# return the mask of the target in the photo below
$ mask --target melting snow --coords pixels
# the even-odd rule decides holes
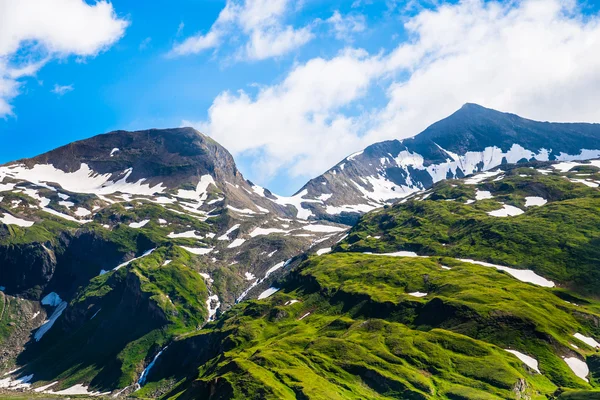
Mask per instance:
[[[11,376],[0,380],[0,388],[11,389],[9,390],[25,389],[31,386],[30,382],[33,378],[33,374],[25,376],[16,379],[12,379]]]
[[[274,233],[288,233],[291,231],[282,230],[284,229],[272,228],[264,228],[256,227],[249,235],[252,237],[254,237],[262,235],[268,235]]]
[[[483,191],[477,190],[476,193],[476,200],[479,200],[492,199],[493,197],[490,191]]]
[[[281,289],[271,287],[270,288],[264,291],[258,296],[258,300],[264,299],[269,297]]]
[[[215,281],[210,277],[210,275],[209,274],[200,272],[199,275],[201,275],[205,281],[211,284]]]
[[[110,153],[110,156],[113,157],[115,153],[119,152],[121,150],[118,148],[113,148]]]
[[[564,162],[552,165],[553,168],[558,170],[561,172],[565,173],[571,170],[572,168],[580,166],[594,166],[600,169],[600,160],[593,160],[588,163],[566,162]],[[592,155],[589,157],[582,157],[585,158],[591,158],[600,157],[600,150],[596,155]]]
[[[411,296],[421,298],[419,297],[424,297],[428,295],[428,293],[418,292],[418,291],[416,292],[406,293]]]
[[[145,226],[151,220],[142,220],[144,221],[130,223],[129,226],[129,227],[134,228],[141,228]]]
[[[219,310],[220,304],[219,297],[216,295],[210,295],[206,301],[208,312],[208,319],[209,321],[213,320],[215,315],[216,315],[218,308]],[[213,302],[216,304],[214,308],[212,306]]]
[[[188,238],[201,239],[205,238],[201,235],[197,235],[195,231],[191,230],[192,231],[188,231],[180,233],[175,233],[173,232],[169,233],[168,237],[171,238]]]
[[[332,233],[337,232],[341,232],[347,230],[347,228],[344,228],[326,225],[313,224],[311,225],[307,225],[303,227],[303,229],[308,231],[315,232]]]
[[[35,332],[34,337],[35,340],[38,341],[47,333],[67,307],[68,303],[63,300],[56,308],[48,320],[46,320],[40,328]]]
[[[193,248],[185,246],[180,246],[180,247],[193,254],[198,255],[204,255],[209,253],[213,250],[215,249],[211,248]]]
[[[544,206],[547,202],[547,200],[541,197],[533,196],[529,196],[531,197],[525,197],[526,203],[525,202],[525,207],[539,206]]]
[[[268,270],[267,271],[264,277],[261,281],[267,279],[270,275],[271,274],[277,270],[283,267],[288,263],[283,261],[275,265]]]
[[[301,318],[300,316],[299,320],[302,320],[311,314],[311,312],[309,312],[305,313]]]
[[[29,169],[24,165],[15,165],[8,167],[0,167],[0,172],[15,179],[22,179],[38,185],[47,187],[46,183],[56,183],[66,190],[71,192],[101,195],[119,192],[131,194],[150,195],[163,192],[166,188],[160,183],[152,187],[148,184],[144,184],[145,179],[141,179],[136,182],[127,182],[127,178],[132,174],[132,168],[126,170],[121,173],[121,178],[117,182],[109,180],[112,174],[99,174],[94,171],[86,164],[82,163],[79,170],[72,172],[65,172],[48,164],[38,164]]]
[[[150,363],[144,370],[141,375],[138,381],[138,385],[142,386],[145,384],[148,374],[152,368],[155,364],[157,360],[168,347],[168,346],[159,351]]]
[[[530,368],[537,372],[537,373],[541,374],[541,373],[538,368],[538,361],[534,358],[524,354],[515,350],[506,349],[504,350],[514,355],[521,361]]]
[[[475,264],[487,267],[492,267],[502,271],[506,272],[522,282],[532,283],[540,286],[547,287],[554,287],[555,283],[538,275],[532,270],[526,270],[516,269],[504,266],[497,265],[489,263],[477,261],[469,259],[459,259],[460,261],[468,263]]]
[[[33,389],[35,393],[36,392],[44,392],[44,391],[58,383],[58,381],[55,381],[53,382],[43,386],[41,386],[37,388]]]
[[[256,278],[253,274],[249,272],[245,272],[245,279],[249,281],[256,279]]]
[[[570,179],[570,181],[576,183],[580,183],[592,188],[598,188],[600,185],[600,184],[596,183],[597,182],[588,181],[584,179]]]
[[[80,207],[75,211],[76,216],[83,217],[90,215],[91,213],[90,211],[84,208]]]
[[[228,248],[233,248],[241,246],[246,240],[241,238],[237,238],[226,247]]]
[[[47,295],[41,300],[41,304],[50,306],[55,307],[61,304],[62,300],[58,294],[54,292],[52,292]]]
[[[308,192],[305,188],[303,191],[295,195],[290,197],[286,197],[275,195],[276,199],[272,201],[278,204],[283,205],[290,205],[295,207],[297,211],[297,218],[306,220],[314,214],[308,209],[302,208],[302,203],[322,203],[318,200],[305,199],[302,197],[307,196]]]
[[[480,183],[487,179],[495,176],[501,173],[501,169],[496,171],[489,171],[477,174],[465,180],[464,183],[470,185],[475,185]]]
[[[59,201],[58,204],[67,208],[73,207],[75,204],[73,202],[67,201]]]
[[[316,254],[320,256],[321,255],[326,254],[332,251],[332,248],[330,247],[326,248],[325,248],[317,250]]]
[[[216,239],[223,241],[225,241],[230,240],[229,235],[240,227],[240,224],[234,224],[229,230],[219,237]]]
[[[516,207],[509,205],[504,204],[502,208],[498,210],[492,211],[487,213],[488,215],[496,217],[502,217],[515,216],[520,215],[524,213],[524,211]]]
[[[587,377],[589,373],[589,369],[586,363],[578,358],[572,357],[565,357],[564,360],[570,368],[574,373],[575,375],[588,382]]]
[[[401,257],[421,257],[425,258],[425,256],[418,256],[415,252],[405,251],[397,251],[399,252],[387,253],[380,253],[364,252],[363,254],[373,255],[378,256],[382,256]]]
[[[121,264],[114,268],[113,270],[117,270],[132,263],[132,262],[147,256],[151,254],[157,248],[153,248],[145,252],[140,256],[132,259]]]
[[[294,304],[299,302],[299,300],[295,299],[294,299],[287,301],[284,305],[286,306]]]
[[[7,225],[16,225],[22,227],[31,227],[34,223],[33,221],[29,221],[12,216],[11,214],[6,213],[1,217],[0,218],[0,222],[1,222]]]
[[[178,190],[176,196],[182,198],[192,200],[197,200],[198,206],[207,199],[208,195],[207,188],[212,184],[216,186],[215,182],[211,175],[207,174],[202,176],[199,181],[197,185],[196,190]]]
[[[251,215],[256,214],[256,212],[250,209],[239,209],[234,207],[230,205],[227,205],[227,208],[231,210],[240,214],[246,214]]]
[[[600,348],[600,343],[599,343],[594,339],[590,337],[585,336],[579,333],[575,333],[577,334],[572,335],[576,338],[585,343],[589,346],[595,348]]]

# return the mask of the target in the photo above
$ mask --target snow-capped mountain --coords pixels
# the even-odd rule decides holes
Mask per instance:
[[[311,180],[293,197],[316,218],[351,223],[361,214],[430,187],[434,183],[447,178],[459,178],[476,172],[488,170],[502,164],[536,160],[541,161],[556,160],[561,161],[590,159],[600,156],[600,124],[564,123],[539,122],[525,119],[513,114],[503,113],[473,104],[467,104],[452,115],[432,125],[416,136],[402,140],[391,140],[373,144],[361,151],[347,157],[322,175]]]
[[[343,160],[323,175],[308,182],[296,195],[283,198],[244,179],[228,151],[211,139],[190,128],[130,132],[118,131],[76,142],[41,155],[0,166],[0,297],[5,304],[2,318],[0,368],[9,372],[0,384],[0,389],[31,390],[50,394],[94,396],[110,392],[114,396],[125,396],[150,382],[162,381],[167,389],[215,357],[245,341],[261,340],[255,333],[279,332],[278,324],[289,326],[307,320],[330,294],[334,304],[349,301],[347,310],[369,310],[370,304],[355,308],[354,299],[362,302],[366,293],[385,293],[391,281],[402,286],[390,299],[427,297],[430,277],[410,278],[411,285],[423,281],[427,287],[416,286],[405,294],[404,280],[389,279],[378,271],[372,288],[362,292],[362,267],[354,268],[356,254],[337,254],[342,250],[398,256],[427,255],[474,257],[480,262],[499,262],[495,257],[476,258],[465,238],[456,238],[456,246],[447,246],[451,238],[434,236],[449,229],[423,229],[423,236],[407,241],[408,232],[417,233],[415,220],[431,207],[446,216],[449,209],[488,219],[492,229],[508,216],[531,215],[560,206],[560,215],[543,221],[553,223],[573,213],[571,198],[576,197],[582,214],[571,225],[588,233],[597,230],[595,203],[600,180],[597,161],[580,164],[569,161],[600,157],[600,126],[588,124],[554,124],[531,121],[468,104],[461,110],[410,139],[377,143]],[[578,240],[583,253],[572,253],[582,271],[564,276],[565,267],[553,268],[555,261],[539,266],[537,257],[530,268],[568,288],[586,285],[598,257]],[[523,257],[529,256],[527,245],[537,238],[537,226],[528,225],[530,236],[510,235],[510,240],[521,240]],[[368,214],[348,233],[349,226],[360,214],[402,198],[397,205]],[[312,269],[330,251],[335,262],[321,272]],[[393,303],[383,297],[374,304],[375,317]],[[514,272],[523,265],[509,257],[501,269]],[[245,321],[262,325],[229,332],[229,328]],[[423,309],[423,317],[443,315],[435,306]],[[539,248],[550,248],[552,256],[563,243],[550,241]],[[407,224],[386,224],[390,218],[407,219]],[[446,178],[459,178],[479,171],[472,177],[434,184]],[[357,272],[358,285],[344,283]],[[160,389],[146,397],[156,397],[168,393]],[[270,304],[272,297],[282,299],[274,309]],[[338,274],[335,268],[346,263],[348,268]],[[514,165],[498,166],[529,161],[523,168]],[[265,301],[235,305],[248,299]],[[479,244],[489,250],[489,244],[480,239]],[[435,216],[426,221],[441,224]],[[298,298],[315,291],[315,297]],[[303,312],[289,314],[295,307]]]
[[[133,253],[98,245],[99,238],[81,239],[82,232],[101,230],[113,232],[122,226],[141,231],[159,228],[166,239],[178,242],[191,254],[202,257],[206,263],[200,270],[209,280],[211,271],[227,268],[226,284],[212,294],[226,308],[239,299],[260,291],[287,261],[319,244],[339,239],[347,227],[306,221],[307,216],[268,191],[253,185],[243,178],[229,152],[213,140],[190,128],[132,132],[118,131],[75,142],[30,159],[19,160],[0,167],[0,222],[6,226],[45,232],[39,239],[27,244],[27,249],[12,245],[0,246],[0,260],[4,260],[0,273],[0,284],[5,287],[6,293],[24,295],[35,299],[41,294],[28,292],[35,285],[41,288],[53,287],[64,296],[72,293],[76,286],[101,271],[109,271],[127,260],[141,255],[151,248],[149,243]],[[78,262],[92,263],[97,269],[85,273],[72,269],[72,251],[91,240],[90,255],[77,255]],[[78,230],[51,230],[46,225],[51,219],[74,225]],[[8,241],[12,234],[8,230],[3,236]],[[102,257],[95,252],[106,251]]]

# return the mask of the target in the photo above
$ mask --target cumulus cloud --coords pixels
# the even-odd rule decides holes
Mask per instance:
[[[190,122],[219,141],[235,154],[252,154],[255,158],[254,173],[267,185],[269,177],[286,168],[291,176],[315,176],[348,154],[376,141],[413,136],[430,124],[448,115],[468,101],[542,120],[569,121],[597,121],[600,102],[600,16],[582,15],[572,0],[526,0],[507,2],[464,0],[458,3],[421,11],[406,21],[404,27],[410,39],[390,51],[376,54],[349,48],[330,59],[317,58],[294,67],[283,81],[262,89],[254,96],[242,90],[236,93],[223,92],[213,101],[206,121]],[[384,106],[373,108],[369,104],[381,104],[381,99],[372,98],[374,86],[385,88]]]
[[[0,117],[13,113],[9,101],[19,94],[20,78],[33,75],[47,62],[54,58],[75,55],[82,57],[92,57],[109,47],[124,35],[128,22],[117,17],[111,3],[102,0],[91,5],[82,0],[0,0],[0,64]]]
[[[241,31],[246,38],[246,42],[238,51],[236,55],[239,59],[258,60],[279,56],[284,54],[303,45],[312,39],[313,35],[309,26],[298,28],[284,24],[284,20],[291,7],[291,2],[287,0],[229,0],[207,33],[199,33],[189,37],[183,41],[174,45],[170,53],[171,56],[179,56],[191,54],[197,54],[212,49],[217,49],[229,38]]]
[[[337,9],[334,13],[326,22],[331,25],[331,28],[337,39],[342,40],[351,40],[353,35],[356,33],[363,32],[366,28],[366,21],[364,16],[360,14],[343,16]]]

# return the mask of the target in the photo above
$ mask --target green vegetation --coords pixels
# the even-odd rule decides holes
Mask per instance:
[[[136,381],[143,369],[159,350],[177,335],[199,329],[207,318],[206,300],[208,293],[202,277],[191,268],[194,262],[188,253],[175,246],[160,247],[150,255],[132,262],[127,266],[93,278],[87,286],[80,291],[70,303],[63,318],[44,337],[42,341],[31,346],[18,361],[34,371],[41,383],[56,380],[62,380],[53,390],[64,388],[83,382],[95,388],[124,387]],[[78,348],[77,352],[71,352],[71,348]],[[167,259],[172,261],[165,265]]]
[[[157,371],[158,379],[182,382],[164,397],[200,398],[215,390],[227,398],[291,398],[332,399],[339,398],[482,399],[515,398],[515,389],[534,399],[544,399],[561,387],[588,389],[588,384],[574,375],[561,357],[565,355],[583,357],[594,354],[593,350],[571,336],[577,332],[598,337],[600,330],[589,321],[600,317],[591,308],[581,305],[577,307],[560,298],[555,291],[520,282],[497,270],[464,263],[448,258],[403,258],[337,253],[310,259],[284,281],[282,291],[265,300],[240,304],[200,332],[179,339],[163,357],[162,374]],[[198,376],[182,381],[180,361],[191,346],[198,352]],[[536,373],[504,349],[516,349],[538,360],[542,375]],[[409,294],[418,291],[428,295],[420,299]],[[570,343],[578,343],[580,350],[574,350]]]
[[[466,185],[460,181],[446,181],[435,186],[426,201],[416,199],[365,215],[351,232],[348,238],[338,246],[340,250],[355,251],[390,252],[400,250],[414,251],[421,255],[439,255],[462,258],[470,258],[523,269],[531,269],[545,277],[573,288],[581,292],[596,295],[600,294],[600,271],[597,267],[600,263],[600,190],[577,183],[573,183],[558,174],[543,175],[530,170],[515,169],[502,180],[485,182],[475,186]],[[524,214],[518,216],[502,218],[490,216],[488,212],[501,208],[501,203],[512,205],[525,210],[525,196],[539,196],[550,201],[545,206],[528,208]],[[466,200],[473,199],[475,188],[492,192],[493,198],[465,205]]]

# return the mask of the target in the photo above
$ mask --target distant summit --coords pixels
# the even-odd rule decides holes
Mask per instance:
[[[351,223],[360,214],[402,198],[418,190],[428,188],[434,183],[447,178],[459,178],[476,172],[488,170],[504,163],[515,163],[527,161],[578,160],[600,157],[600,124],[538,122],[483,107],[477,104],[467,103],[449,117],[433,124],[416,136],[402,140],[392,140],[376,143],[346,158],[322,175],[308,182],[298,193],[304,199],[313,200],[303,204],[320,218]],[[314,199],[324,199],[321,205]]]

